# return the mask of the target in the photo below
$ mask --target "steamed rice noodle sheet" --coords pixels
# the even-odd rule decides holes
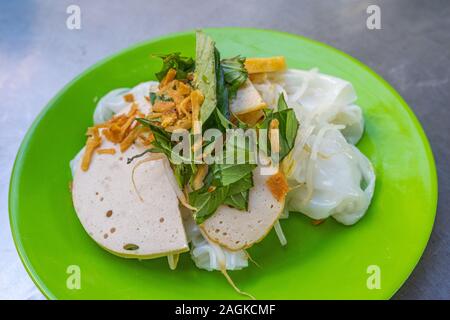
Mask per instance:
[[[351,225],[357,222],[364,215],[370,204],[375,185],[375,176],[373,168],[370,162],[356,147],[347,143],[341,132],[333,124],[322,129],[319,133],[310,135],[302,149],[295,148],[290,159],[295,159],[286,174],[292,190],[288,193],[288,210],[300,212],[316,220],[326,219],[331,216],[341,223],[347,225]]]
[[[321,74],[315,69],[308,71],[294,69],[290,69],[285,72],[281,72],[268,74],[264,81],[254,84],[255,88],[257,89],[270,108],[275,109],[279,94],[283,93],[289,106],[293,108],[302,126],[321,126],[328,123],[344,125],[342,132],[349,143],[356,144],[362,136],[364,125],[363,115],[360,108],[354,104],[356,100],[356,94],[352,85],[347,81],[327,75]]]

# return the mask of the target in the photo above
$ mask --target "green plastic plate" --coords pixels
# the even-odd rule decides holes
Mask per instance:
[[[388,299],[395,293],[414,269],[428,241],[435,217],[437,198],[437,180],[433,156],[420,124],[398,93],[378,75],[358,61],[332,47],[301,37],[273,31],[236,28],[206,30],[215,40],[223,57],[240,54],[248,57],[259,56],[284,55],[290,68],[317,68],[322,72],[346,79],[354,85],[366,120],[365,134],[358,146],[372,161],[377,175],[376,190],[371,207],[364,218],[352,227],[342,226],[331,219],[315,227],[308,218],[296,213],[281,223],[288,240],[287,247],[281,247],[273,231],[260,243],[250,249],[250,253],[262,268],[252,265],[243,270],[229,273],[242,290],[252,293],[258,299]],[[68,186],[71,179],[69,162],[85,143],[84,131],[92,122],[92,115],[97,99],[115,87],[129,87],[153,78],[161,62],[150,58],[150,54],[178,51],[194,57],[195,45],[194,31],[166,36],[137,45],[98,63],[80,75],[59,92],[36,119],[26,135],[17,156],[11,180],[9,199],[11,229],[20,256],[33,281],[49,299],[244,299],[232,289],[221,274],[197,269],[188,254],[182,255],[178,268],[171,272],[165,258],[145,261],[121,259],[103,250],[85,233],[74,211]],[[79,266],[81,288],[75,289],[67,284],[72,265]],[[380,288],[366,285],[379,275]]]

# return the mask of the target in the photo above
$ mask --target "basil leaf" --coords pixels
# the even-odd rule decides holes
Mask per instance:
[[[241,179],[230,185],[229,195],[232,195],[241,193],[246,191],[250,189],[254,186],[253,181],[253,176],[252,172],[251,172]]]
[[[163,129],[154,124],[153,121],[143,118],[136,118],[137,121],[143,125],[149,127],[153,133],[154,139],[152,143],[152,147],[150,152],[157,153],[163,153],[170,161],[172,154],[172,144],[170,134]]]
[[[214,180],[213,184],[221,186],[226,186],[234,183],[240,180],[246,176],[250,173],[256,168],[256,164],[215,164],[211,170],[214,176]]]
[[[176,163],[172,157],[175,156],[172,152],[173,145],[171,139],[170,134],[163,129],[153,123],[153,121],[143,118],[137,118],[136,120],[143,125],[149,127],[153,134],[155,139],[152,143],[152,147],[144,152],[133,157],[128,159],[128,163],[139,157],[143,156],[147,152],[157,153],[161,153],[165,155],[172,164],[173,169],[175,177],[181,189],[185,188],[184,187],[190,180],[194,175],[196,171],[196,167],[195,166],[190,159],[184,158],[176,154],[177,159]]]
[[[199,190],[189,193],[189,201],[192,206],[196,207],[198,211],[194,215],[195,220],[199,224],[203,223],[208,218],[214,214],[220,205],[225,204],[240,210],[248,210],[249,191],[253,186],[252,172],[246,175],[246,176],[232,184],[225,186],[216,187],[211,193],[207,191],[209,188],[205,186]]]
[[[158,57],[163,60],[163,64],[162,68],[159,72],[155,74],[156,78],[161,82],[169,70],[173,68],[177,71],[176,79],[186,79],[188,73],[193,71],[195,67],[195,63],[193,59],[189,57],[184,57],[178,52],[174,53],[168,54],[157,54],[153,56]]]
[[[201,224],[208,218],[215,213],[219,206],[223,203],[226,198],[228,194],[228,187],[220,187],[211,192],[204,192],[202,188],[201,191],[194,191],[189,194],[189,201],[191,205],[198,209],[194,214],[194,218],[197,224]]]
[[[248,210],[248,204],[249,194],[248,190],[243,192],[232,195],[230,195],[224,200],[224,204],[230,206],[239,210]]]
[[[280,94],[277,105],[277,111],[281,111],[285,110],[289,108],[285,100],[284,95],[285,94]]]
[[[198,211],[195,213],[194,217],[197,223],[202,223],[208,218],[214,214],[220,205],[225,204],[240,210],[247,210],[248,208],[249,191],[253,186],[253,177],[251,172],[248,173],[232,183],[226,185],[222,184],[228,182],[221,180],[230,178],[228,172],[223,175],[218,173],[217,165],[212,165],[209,169],[208,173],[204,180],[204,186],[200,189],[193,192],[189,193],[189,201],[192,206],[196,207]],[[211,186],[215,188],[212,192],[208,192]],[[242,165],[233,165],[237,167]],[[240,172],[241,167],[238,171]]]
[[[294,146],[299,124],[298,123],[295,113],[292,109],[288,109],[280,112],[279,121],[279,131],[281,132],[280,147],[280,156],[281,160],[291,151]]]
[[[294,146],[299,124],[295,114],[294,110],[288,107],[284,99],[283,93],[282,95],[281,93],[278,102],[278,108],[282,110],[274,112],[272,110],[265,113],[265,119],[257,128],[268,129],[272,120],[277,119],[279,124],[279,128],[280,154],[279,152],[280,161],[284,159],[287,156]]]
[[[229,186],[229,193],[227,197],[223,203],[240,210],[248,210],[249,190],[254,186],[253,182],[252,173],[249,173],[248,175],[238,181],[234,183]]]
[[[225,117],[225,115],[221,113],[217,108],[215,111],[215,113],[216,121],[220,129],[221,128],[225,129],[233,128],[234,126],[234,125],[229,119]],[[224,131],[223,129],[222,131]]]
[[[177,181],[181,189],[185,188],[184,187],[189,181],[193,175],[193,172],[192,167],[190,164],[182,163],[174,166],[174,174]]]

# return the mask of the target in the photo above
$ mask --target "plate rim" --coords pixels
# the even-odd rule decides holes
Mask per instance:
[[[31,279],[39,290],[47,299],[56,300],[58,299],[42,281],[37,273],[32,266],[27,256],[19,235],[19,229],[15,213],[17,209],[15,208],[18,197],[14,195],[20,183],[20,167],[23,161],[28,145],[33,134],[42,119],[51,108],[54,103],[75,83],[96,68],[122,55],[153,42],[180,36],[190,35],[197,29],[191,29],[184,31],[171,33],[141,41],[118,51],[103,58],[91,65],[68,82],[55,94],[38,114],[29,127],[21,142],[15,158],[11,172],[8,194],[8,206],[10,230],[16,250],[24,267]],[[431,189],[432,197],[429,208],[432,214],[431,221],[429,228],[424,235],[424,240],[411,269],[406,276],[395,289],[387,293],[384,299],[390,299],[403,285],[409,278],[421,259],[430,239],[434,226],[437,212],[438,198],[438,180],[435,159],[430,143],[420,122],[413,111],[396,89],[381,76],[361,61],[347,53],[328,44],[305,36],[277,30],[247,27],[217,27],[215,28],[201,28],[206,32],[210,31],[233,30],[241,30],[270,33],[277,35],[281,35],[308,42],[331,51],[348,59],[362,68],[372,76],[382,83],[384,87],[388,89],[400,103],[411,119],[415,129],[419,136],[424,147],[430,169]]]

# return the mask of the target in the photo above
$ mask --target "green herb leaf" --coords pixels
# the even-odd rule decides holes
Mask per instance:
[[[197,191],[191,192],[189,195],[189,201],[191,205],[198,209],[194,214],[194,218],[197,224],[201,224],[208,218],[215,213],[218,207],[223,203],[227,196],[229,188],[227,187],[220,187],[211,192],[205,192],[203,188]]]
[[[186,79],[188,73],[193,71],[195,67],[195,63],[193,59],[189,57],[183,57],[178,51],[177,53],[165,54],[158,54],[153,56],[158,57],[163,60],[163,65],[161,70],[157,73],[155,75],[160,82],[166,75],[169,70],[173,68],[177,71],[176,79]]]
[[[244,84],[248,77],[248,73],[244,66],[245,61],[245,57],[236,56],[236,57],[221,60],[221,65],[223,70],[224,78],[228,88],[228,94],[229,98],[234,98],[238,89]]]
[[[285,110],[289,108],[285,100],[284,95],[285,94],[280,94],[277,105],[277,111],[281,111]]]
[[[224,200],[224,204],[235,208],[239,210],[248,210],[248,209],[249,190],[242,192],[236,194],[230,195]]]
[[[225,186],[230,185],[244,178],[256,168],[256,164],[215,164],[209,169],[213,172],[214,180],[213,184],[221,186]]]
[[[204,125],[213,112],[216,107],[217,100],[216,93],[216,83],[215,60],[215,49],[214,42],[211,38],[200,31],[197,31],[196,36],[196,66],[195,70],[196,76],[195,86],[202,92],[204,99],[200,112],[200,120]]]
[[[150,101],[152,105],[154,104],[157,96],[155,92],[150,92],[149,97],[150,95]]]
[[[143,118],[137,118],[136,120],[143,125],[149,127],[153,134],[155,139],[152,143],[152,148],[149,149],[142,153],[132,157],[133,158],[128,159],[128,163],[139,157],[143,156],[146,152],[159,153],[163,153],[168,159],[172,164],[173,169],[175,177],[180,187],[183,188],[188,183],[195,173],[196,169],[195,165],[188,159],[177,155],[177,161],[174,161],[172,152],[173,144],[171,140],[170,133],[167,132],[162,128],[154,124],[153,121]]]
[[[165,154],[170,161],[171,158],[172,144],[170,136],[170,133],[167,132],[162,128],[154,124],[154,122],[150,120],[143,118],[135,118],[139,123],[150,128],[153,134],[155,139],[152,143],[153,147],[153,151],[151,152],[156,152]]]
[[[197,223],[201,223],[214,214],[218,207],[223,204],[228,205],[240,210],[248,210],[249,191],[253,186],[253,177],[250,169],[254,169],[255,165],[250,165],[246,164],[240,165],[229,165],[225,171],[220,165],[214,164],[209,167],[208,175],[204,178],[204,186],[200,189],[189,194],[189,198],[190,204],[197,208],[198,211],[194,217]],[[214,187],[213,191],[209,192],[211,186]]]
[[[193,175],[193,171],[191,166],[192,165],[184,163],[180,163],[182,164],[176,165],[174,167],[174,174],[177,181],[181,189],[185,188],[184,187],[189,181]]]
[[[229,195],[232,195],[244,192],[250,189],[254,186],[253,181],[253,176],[252,172],[251,172],[246,175],[246,176],[230,185],[230,190]]]
[[[226,86],[224,71],[221,65],[220,56],[219,50],[215,49],[214,51],[216,79],[216,92],[217,104],[216,109],[217,113],[223,115],[224,118],[228,119],[230,118],[229,105],[229,100],[228,89]],[[218,123],[221,124],[223,123]]]
[[[169,96],[163,95],[157,95],[156,100],[167,102],[172,102],[173,100],[173,98]]]
[[[280,154],[279,152],[280,161],[284,159],[287,156],[294,146],[299,124],[295,114],[294,110],[288,107],[284,99],[283,93],[282,95],[281,93],[278,102],[278,107],[279,111],[274,112],[271,110],[265,112],[265,118],[263,122],[257,127],[259,128],[268,129],[271,121],[274,119],[277,119],[279,123],[279,128]]]
[[[237,181],[229,186],[229,193],[223,204],[226,204],[239,210],[248,210],[249,190],[254,186],[253,182],[252,173],[249,173],[248,175]]]

